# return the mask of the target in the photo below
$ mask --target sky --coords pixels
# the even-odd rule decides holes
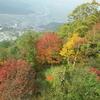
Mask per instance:
[[[25,1],[29,2],[36,1],[48,1],[60,3],[69,3],[69,2],[73,4],[71,5],[75,4],[76,5],[88,2],[92,2],[92,0],[19,0],[20,1]],[[95,0],[98,2],[100,2],[100,0]],[[17,0],[17,1],[18,1],[18,0]]]
[[[25,2],[31,2],[32,3],[34,1],[44,1],[42,2],[46,1],[55,2],[60,4],[61,3],[66,4],[71,3],[73,5],[74,4],[75,5],[79,5],[83,3],[90,2],[92,2],[92,0],[10,0],[13,1],[18,1],[22,2],[20,1]],[[100,2],[100,0],[95,0],[98,2]],[[6,1],[7,0],[5,0],[5,1]]]
[[[38,2],[42,1],[40,2],[47,2],[52,3],[56,5],[60,5],[67,6],[74,8],[83,3],[92,2],[92,0],[14,0],[17,1],[21,1],[19,2],[23,1],[21,2],[31,3],[32,5],[32,1],[34,4],[34,1]],[[96,1],[100,3],[100,0],[96,0]]]
[[[92,2],[92,0],[69,0],[72,3],[77,6],[78,5],[82,4],[82,3]],[[100,3],[100,0],[95,0]],[[65,1],[67,2],[68,0],[64,0]],[[62,0],[63,1],[63,0]]]
[[[13,1],[22,2],[30,4],[34,3],[35,1],[38,2],[44,2],[55,3],[57,5],[70,6],[72,6],[72,8],[76,7],[81,4],[84,3],[88,2],[92,2],[92,0],[3,0],[7,2],[8,1]],[[96,1],[100,3],[100,0],[96,0]]]
[[[50,0],[51,2],[55,2],[59,4],[64,4],[64,5],[67,5],[70,6],[73,5],[73,7],[75,7],[83,3],[92,2],[92,0]],[[95,0],[100,3],[100,0]],[[48,0],[49,1],[49,0]]]
[[[19,8],[22,7],[24,10],[25,6],[27,9],[27,5],[26,7],[27,3],[30,9],[31,7],[33,11],[36,7],[40,8],[41,7],[37,5],[47,6],[45,7],[47,7],[51,5],[52,6],[53,5],[56,9],[60,7],[64,8],[62,9],[67,9],[68,12],[70,9],[70,13],[72,11],[78,6],[84,3],[91,2],[93,1],[91,0],[2,0],[4,1],[0,0],[1,7],[3,4],[5,8],[6,7],[8,6],[9,9],[11,6]],[[100,0],[95,0],[98,2],[100,2]],[[22,3],[24,5],[24,9],[22,5]],[[51,8],[49,7],[49,9],[53,9]]]

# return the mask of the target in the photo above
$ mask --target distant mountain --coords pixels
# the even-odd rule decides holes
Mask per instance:
[[[23,15],[34,13],[34,11],[29,9],[28,9],[30,5],[27,4],[22,2],[19,2],[11,0],[0,0],[0,14],[10,14]]]
[[[63,24],[65,23],[63,23],[53,22],[46,25],[42,25],[38,27],[43,28],[46,30],[48,30],[57,31],[55,30]]]

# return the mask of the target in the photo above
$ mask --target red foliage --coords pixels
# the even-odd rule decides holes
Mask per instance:
[[[37,92],[35,91],[39,91],[37,87],[37,83],[35,79],[35,73],[32,69],[30,65],[28,65],[25,61],[19,60],[12,60],[8,62],[0,69],[0,100],[9,100],[7,99],[16,100],[14,99],[18,100],[22,100],[23,97],[23,99],[29,97],[30,97],[35,93]]]
[[[90,72],[92,72],[96,74],[96,76],[98,79],[99,81],[100,79],[100,70],[98,70],[95,68],[91,68],[87,71]]]
[[[57,34],[53,34],[53,33],[48,32],[43,34],[42,35],[38,41],[36,46],[37,48],[38,54],[37,58],[39,62],[43,64],[44,63],[59,63],[60,62],[60,58],[59,53],[61,49],[61,44],[62,44],[61,40]]]

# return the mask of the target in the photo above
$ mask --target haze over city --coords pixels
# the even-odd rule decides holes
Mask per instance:
[[[83,3],[90,2],[92,2],[92,0],[59,0],[2,0],[4,1],[0,1],[0,35],[0,39],[4,40],[9,39],[11,39],[7,37],[12,37],[12,34],[15,36],[14,39],[16,38],[15,32],[16,34],[20,34],[20,36],[23,32],[24,31],[28,29],[31,29],[37,32],[42,31],[48,30],[52,30],[55,31],[51,28],[49,27],[45,27],[49,25],[49,26],[58,25],[53,27],[55,28],[55,29],[62,24],[67,22],[67,15],[71,13],[72,12],[74,8]],[[99,2],[99,0],[95,0],[98,2]],[[14,33],[12,33],[12,31],[13,30]]]

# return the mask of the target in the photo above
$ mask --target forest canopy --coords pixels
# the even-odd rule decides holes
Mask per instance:
[[[56,32],[50,31],[46,31],[37,33],[32,30],[27,30],[22,36],[15,40],[9,41],[4,41],[0,43],[0,100],[99,100],[100,98],[100,11],[98,8],[100,7],[100,3],[96,2],[96,0],[92,0],[92,2],[88,3],[84,3],[78,6],[73,10],[71,14],[68,15],[69,21],[69,22],[62,25],[58,28]]]

